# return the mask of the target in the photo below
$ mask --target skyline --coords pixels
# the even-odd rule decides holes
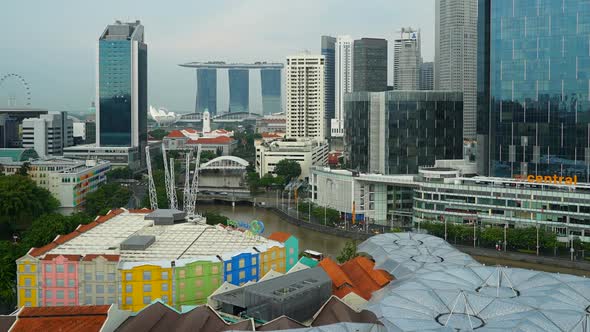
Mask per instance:
[[[109,0],[96,4],[84,4],[69,0],[63,0],[58,7],[53,3],[37,3],[30,1],[6,4],[7,10],[0,12],[0,27],[13,33],[4,35],[0,48],[0,75],[15,73],[22,75],[32,88],[32,106],[57,111],[77,112],[86,110],[95,97],[97,42],[106,25],[118,20],[127,21],[141,20],[145,28],[148,51],[148,104],[182,113],[194,111],[195,71],[177,66],[184,62],[204,61],[249,62],[262,61],[286,63],[286,57],[308,50],[313,54],[320,54],[320,35],[350,35],[354,38],[371,37],[388,39],[390,47],[398,29],[410,25],[421,29],[424,61],[432,61],[434,57],[434,0],[421,0],[411,4],[399,1],[374,0],[362,3],[347,3],[345,8],[338,2],[333,0],[317,3],[307,0],[294,3],[278,3],[267,0],[244,1],[226,0],[213,3],[194,3],[185,0],[173,7],[136,1],[121,3]],[[11,82],[0,88],[0,107],[8,105],[8,95],[20,92],[18,84]],[[392,80],[392,52],[390,52],[388,69],[390,84]],[[63,8],[73,17],[56,22],[55,17],[63,17]],[[294,13],[305,12],[308,16],[303,20]],[[27,12],[25,16],[13,14]],[[224,25],[218,22],[232,22]],[[33,42],[30,36],[37,36]],[[316,10],[309,12],[310,7]]]

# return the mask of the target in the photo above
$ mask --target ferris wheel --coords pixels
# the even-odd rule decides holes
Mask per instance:
[[[31,91],[30,87],[28,83],[21,75],[14,73],[9,73],[0,77],[0,90],[3,84],[7,81],[15,81],[22,85],[25,93],[24,97],[25,101],[25,106],[31,106]],[[8,99],[9,106],[16,106],[16,96],[9,96],[9,101]]]

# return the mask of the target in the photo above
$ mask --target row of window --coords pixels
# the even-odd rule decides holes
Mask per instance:
[[[143,304],[150,304],[152,301],[152,297],[150,296],[144,296],[143,299]],[[133,305],[133,297],[129,296],[127,298],[126,296],[125,303],[127,305]],[[160,299],[165,303],[168,303],[169,301],[169,297],[166,295],[162,295]]]
[[[64,264],[55,264],[55,272],[59,273],[63,273],[64,272]],[[66,264],[65,265],[67,265],[67,269],[68,273],[72,273],[76,272],[76,268],[75,264]],[[46,264],[45,267],[45,272],[49,273],[53,272],[53,265],[51,264]],[[26,271],[26,270],[29,265],[25,265],[25,271],[28,272],[30,271]]]
[[[143,284],[143,292],[146,293],[151,292],[152,290],[152,284]],[[163,292],[167,292],[169,289],[169,284],[167,283],[162,283],[161,286],[161,291]],[[133,285],[131,284],[127,284],[125,287],[126,294],[127,293],[132,293],[133,291]]]
[[[152,280],[152,271],[144,271],[143,274],[143,279],[141,280]],[[169,276],[169,272],[167,271],[162,271],[161,274],[161,280],[168,280]],[[125,275],[125,280],[128,281],[133,281],[133,273],[129,272],[126,272]]]

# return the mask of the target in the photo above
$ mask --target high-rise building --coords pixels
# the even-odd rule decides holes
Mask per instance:
[[[280,63],[257,62],[252,64],[229,64],[215,60],[214,62],[190,62],[179,66],[196,69],[197,79],[195,112],[201,113],[207,110],[212,116],[230,113],[239,113],[243,112],[263,115],[282,112],[282,72],[284,65]]]
[[[322,55],[311,55],[305,54],[287,57],[286,83],[287,107],[287,138],[299,138],[304,137],[317,139],[319,141],[323,141],[326,136],[325,128],[324,79],[324,67],[325,57]]]
[[[356,92],[349,94],[345,97],[345,142],[350,168],[363,172],[369,172],[385,174],[417,174],[420,166],[432,166],[437,159],[461,159],[463,152],[462,121],[462,94],[458,92],[420,91],[387,91],[378,93]]]
[[[419,30],[415,30],[411,28],[402,28],[400,32],[400,38],[394,39],[394,48],[393,83],[394,90],[418,90],[420,82],[420,72],[422,59],[421,55],[420,32]]]
[[[374,38],[363,38],[354,41],[353,64],[353,91],[365,91],[372,92],[387,91],[387,40]]]
[[[51,156],[59,156],[63,154],[63,148],[73,145],[73,121],[67,118],[67,112],[55,113],[42,115],[38,118],[34,118],[24,119],[22,123],[23,141],[23,147],[34,149],[41,158],[47,158]]]
[[[435,90],[462,91],[464,98],[464,138],[474,139],[476,132],[477,56],[477,26],[478,16],[477,11],[478,5],[476,0],[437,0],[436,4],[435,53],[435,81],[434,86]]]
[[[434,90],[434,63],[432,62],[424,62],[421,64],[420,73],[420,80],[419,89],[422,90]]]
[[[333,119],[335,115],[335,50],[336,38],[329,36],[321,36],[321,54],[325,56],[324,71],[324,87],[325,121],[325,125],[327,126],[331,125],[331,119]],[[331,128],[327,128],[325,132],[331,132]]]
[[[515,2],[479,0],[478,94],[478,160],[481,174],[504,177],[526,176],[530,175],[566,177],[577,176],[578,182],[590,182],[590,103],[589,99],[590,79],[590,2],[573,0],[557,1]]]
[[[331,120],[330,128],[332,137],[343,137],[344,94],[352,92],[352,85],[353,81],[352,77],[353,71],[352,67],[353,63],[353,39],[349,36],[339,36],[336,41],[335,48],[335,74],[334,72],[335,87],[334,91],[335,97],[334,101],[335,111],[334,117]]]
[[[144,41],[144,28],[139,21],[126,23],[116,20],[115,24],[108,25],[99,39],[98,72],[98,80],[96,116],[97,130],[96,142],[99,147],[138,147],[143,151],[147,143],[147,46]]]

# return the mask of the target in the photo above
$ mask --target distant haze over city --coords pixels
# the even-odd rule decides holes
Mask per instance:
[[[434,57],[434,22],[435,4],[433,0],[395,1],[388,0],[350,1],[316,1],[306,0],[291,2],[264,0],[243,1],[229,0],[211,2],[199,1],[180,1],[169,4],[159,2],[107,0],[93,3],[59,0],[32,4],[28,1],[4,3],[0,12],[0,27],[5,33],[0,44],[0,75],[15,73],[22,75],[32,89],[32,106],[57,111],[86,111],[96,95],[96,66],[97,42],[106,25],[117,19],[128,21],[140,20],[145,27],[145,39],[148,46],[148,71],[149,103],[178,112],[193,112],[195,105],[195,71],[177,65],[192,61],[254,62],[258,61],[285,62],[286,56],[308,50],[313,54],[320,54],[320,35],[350,35],[355,38],[368,37],[385,38],[389,40],[389,81],[392,82],[392,42],[400,28],[410,26],[421,30],[423,61],[432,61]],[[23,102],[18,96],[19,82],[8,82],[4,88],[0,87],[0,107],[7,106],[10,94],[17,94],[17,105]]]

